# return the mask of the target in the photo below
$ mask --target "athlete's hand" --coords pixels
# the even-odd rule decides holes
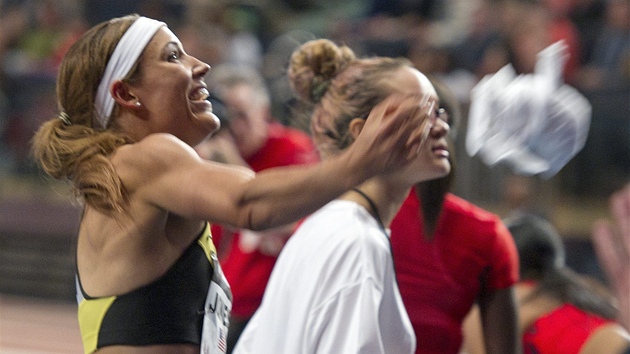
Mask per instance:
[[[353,150],[366,157],[367,167],[374,175],[395,170],[404,166],[418,155],[420,148],[428,136],[431,126],[431,122],[429,118],[432,114],[435,102],[429,100],[429,95],[419,96],[394,94],[382,101],[373,108],[368,117],[364,126],[353,145]]]

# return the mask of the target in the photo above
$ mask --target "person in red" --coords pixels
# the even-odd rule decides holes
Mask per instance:
[[[256,172],[272,167],[313,163],[319,161],[318,153],[309,135],[300,130],[282,125],[273,119],[270,106],[270,98],[264,80],[254,68],[225,64],[213,68],[210,77],[213,89],[226,108],[229,136],[224,131],[217,139],[223,139],[221,155],[229,160],[234,160],[234,155],[241,159],[240,164],[244,165]],[[231,230],[218,225],[213,225],[212,232],[219,254],[219,259],[225,275],[231,287],[233,298],[232,309],[226,351],[230,353],[246,323],[260,305],[267,282],[280,251],[295,228],[296,224],[292,224],[262,232],[255,232],[248,230]],[[232,139],[238,154],[231,153],[225,149],[225,139]],[[239,161],[228,161],[234,163]]]
[[[520,343],[518,336],[516,311],[513,294],[513,286],[518,278],[518,258],[512,237],[498,216],[448,192],[450,183],[454,176],[452,170],[448,176],[419,184],[411,191],[391,225],[391,236],[392,250],[399,288],[417,338],[416,354],[459,353],[462,343],[462,322],[474,303],[479,303],[483,315],[488,353],[519,353]],[[455,100],[443,85],[433,82],[443,107],[449,114],[449,122],[456,120],[459,111]]]
[[[618,309],[613,306],[611,299],[596,280],[577,274],[564,264],[565,253],[562,241],[554,227],[546,220],[537,216],[525,214],[505,221],[515,240],[520,257],[521,280],[517,286],[517,293],[524,354],[545,354],[549,353],[578,354],[617,354],[630,352],[630,334],[615,320]]]

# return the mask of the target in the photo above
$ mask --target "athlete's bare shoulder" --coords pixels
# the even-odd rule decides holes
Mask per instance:
[[[152,134],[137,142],[125,145],[118,148],[112,157],[112,162],[117,173],[127,188],[133,190],[139,183],[145,184],[157,176],[173,169],[186,168],[187,165],[198,163],[200,159],[194,149],[173,135],[164,133]]]

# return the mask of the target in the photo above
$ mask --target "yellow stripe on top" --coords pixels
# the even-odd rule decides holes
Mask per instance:
[[[80,330],[84,346],[84,350],[86,354],[94,353],[97,350],[98,336],[103,319],[109,308],[117,297],[115,296],[101,298],[88,300],[84,299],[79,303],[78,318]]]
[[[216,255],[216,249],[214,244],[212,238],[210,223],[206,223],[206,226],[202,234],[197,241],[197,242],[202,248],[208,260],[211,264],[214,269],[215,265],[212,258],[212,255]]]

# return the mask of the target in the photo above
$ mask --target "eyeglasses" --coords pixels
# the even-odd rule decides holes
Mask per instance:
[[[434,124],[436,123],[438,119],[448,124],[449,122],[449,115],[447,110],[446,112],[446,109],[440,107],[435,110],[435,115],[430,117],[430,121],[433,125]]]

